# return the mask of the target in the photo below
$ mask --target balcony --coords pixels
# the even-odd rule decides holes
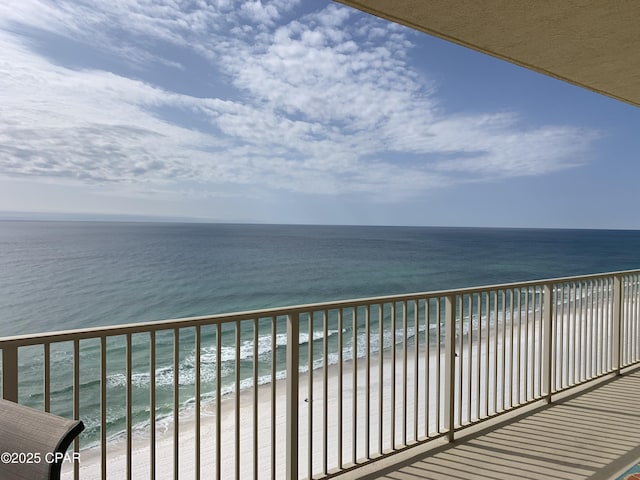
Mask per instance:
[[[2,397],[83,421],[88,428],[73,447],[81,459],[63,466],[64,478],[273,478],[325,478],[334,476],[397,479],[438,478],[573,478],[606,478],[640,457],[640,419],[636,411],[640,360],[640,270],[335,302],[184,319],[0,338]]]
[[[482,479],[537,479],[542,478],[565,479],[614,479],[632,463],[638,463],[640,458],[640,416],[638,412],[638,393],[640,389],[640,372],[636,368],[632,373],[610,378],[604,382],[563,398],[554,399],[553,404],[540,406],[491,427],[483,426],[483,431],[469,434],[453,444],[445,444],[367,477],[386,480],[451,479],[473,478]]]

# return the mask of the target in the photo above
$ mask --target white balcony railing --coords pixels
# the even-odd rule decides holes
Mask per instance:
[[[82,460],[63,466],[67,478],[316,478],[338,474],[408,447],[442,437],[453,439],[456,431],[531,402],[552,398],[553,394],[640,362],[640,270],[604,274],[308,305],[204,317],[0,338],[2,397],[82,420],[88,428],[74,447]]]

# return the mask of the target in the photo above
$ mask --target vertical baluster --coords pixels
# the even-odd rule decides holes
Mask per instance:
[[[73,395],[74,399],[73,404],[73,415],[75,420],[80,420],[80,357],[79,340],[75,339],[73,342],[73,368],[74,372],[73,381]],[[79,480],[79,462],[74,461],[74,480]],[[77,436],[74,440],[74,445],[73,449],[77,459],[77,457],[79,450],[79,437]]]
[[[567,361],[568,359],[567,368],[567,386],[573,385],[575,377],[576,328],[576,318],[575,314],[576,300],[576,285],[574,281],[569,284],[569,300],[567,306]]]
[[[538,342],[537,334],[538,330],[538,321],[537,317],[539,294],[537,285],[532,287],[531,306],[530,337],[531,346],[530,349],[530,369],[531,375],[530,398],[534,399],[538,397],[540,371],[539,366],[541,343]]]
[[[635,323],[635,350],[634,361],[640,360],[640,275],[637,274],[633,276],[634,280],[635,290],[633,297],[636,307],[634,315]]]
[[[624,347],[624,352],[622,366],[625,366],[629,364],[631,357],[632,341],[631,343],[632,325],[630,315],[630,291],[631,285],[628,277],[626,275],[622,277],[623,287],[622,295],[623,315],[623,324],[624,332],[621,340]]]
[[[441,400],[441,298],[437,296],[436,301],[436,377],[435,384],[436,388],[435,393],[436,433],[441,433],[442,429],[442,418],[440,406]]]
[[[627,354],[625,361],[625,365],[629,364],[633,361],[634,345],[634,329],[632,304],[633,294],[633,282],[631,276],[625,275],[624,277],[625,286],[624,295],[625,313],[627,329],[627,333],[625,339]]]
[[[472,387],[473,345],[473,335],[474,331],[473,318],[473,294],[468,294],[468,305],[467,309],[468,313],[468,337],[467,348],[468,350],[467,355],[468,359],[467,361],[468,365],[467,380],[467,421],[472,422]]]
[[[201,468],[201,386],[201,326],[197,325],[195,328],[195,429],[195,473],[196,480],[200,480]]]
[[[559,316],[560,326],[558,329],[560,337],[559,348],[559,354],[558,363],[560,366],[559,381],[559,385],[558,389],[561,390],[564,386],[567,373],[566,363],[568,356],[568,325],[566,309],[567,296],[568,294],[566,291],[567,285],[563,283],[561,289],[560,318]]]
[[[570,372],[571,374],[570,385],[576,384],[576,374],[577,364],[576,360],[577,344],[577,318],[578,288],[578,284],[574,281],[572,284],[572,304],[570,308],[571,328],[571,357],[572,363]]]
[[[395,397],[396,389],[396,305],[394,301],[391,305],[391,340],[392,344],[391,359],[391,409],[390,413],[391,429],[391,449],[395,451],[395,429],[396,407],[396,395]]]
[[[631,346],[631,355],[630,362],[635,362],[638,358],[638,341],[639,337],[638,332],[638,313],[637,309],[638,289],[637,275],[629,275],[629,281],[631,285],[631,293],[629,298],[630,320],[632,327],[632,332],[630,340]]]
[[[524,400],[526,403],[529,399],[529,384],[530,380],[529,363],[529,357],[531,349],[529,343],[529,326],[530,306],[529,302],[530,296],[530,291],[528,286],[524,291],[525,299],[525,313],[524,317],[525,319],[524,340],[523,344],[525,350],[523,371],[524,369]]]
[[[579,303],[580,314],[578,318],[578,381],[580,382],[585,379],[585,371],[586,357],[585,353],[586,343],[586,318],[585,295],[585,285],[584,281],[580,281],[579,286],[580,290]]]
[[[132,338],[131,334],[126,334],[126,383],[125,387],[126,391],[125,397],[126,413],[126,476],[128,480],[132,479]],[[174,418],[174,422],[177,422],[177,418]]]
[[[583,379],[587,381],[590,377],[591,365],[591,330],[592,326],[591,315],[592,308],[591,281],[586,279],[583,283],[583,308],[584,312],[583,333],[584,340],[583,343]]]
[[[603,302],[604,281],[601,278],[596,281],[596,348],[596,370],[598,374],[603,373],[603,352],[604,354],[603,329],[604,325],[602,312],[604,303]]]
[[[445,399],[444,403],[445,409],[444,415],[448,441],[450,442],[454,441],[455,419],[455,412],[454,408],[455,396],[455,335],[456,303],[455,295],[449,295],[445,297]]]
[[[631,363],[633,342],[632,339],[633,330],[632,329],[631,306],[630,302],[631,298],[630,292],[631,288],[631,282],[629,276],[623,276],[624,281],[623,300],[625,314],[624,315],[625,332],[624,341],[624,345],[626,345],[626,354],[624,362],[625,366]]]
[[[626,346],[627,355],[624,364],[627,365],[632,362],[633,348],[633,325],[631,313],[632,285],[631,278],[625,275],[624,279],[625,286],[624,295],[626,334],[624,339],[624,343]]]
[[[418,421],[419,423],[418,414],[420,381],[419,374],[419,346],[420,342],[419,329],[419,301],[417,298],[414,302],[414,338],[415,340],[414,345],[415,349],[414,368],[414,376],[415,380],[414,389],[414,409],[413,407],[414,415],[414,441],[418,442]]]
[[[631,290],[632,286],[630,277],[624,275],[624,283],[625,285],[623,293],[623,300],[625,308],[625,319],[626,333],[624,338],[625,342],[627,355],[624,362],[625,366],[631,363],[633,347],[633,328],[631,313]]]
[[[551,362],[552,374],[551,382],[552,388],[549,393],[559,389],[559,385],[558,381],[560,369],[559,368],[562,360],[560,352],[561,340],[561,324],[559,324],[559,319],[560,307],[559,302],[560,292],[558,284],[551,286],[552,302],[553,307],[550,334],[551,334],[552,342]]]
[[[559,365],[561,361],[560,352],[560,337],[561,331],[558,319],[560,314],[559,297],[560,297],[559,286],[552,284],[549,288],[551,289],[552,299],[551,328],[552,342],[551,346],[552,350],[551,355],[551,366],[552,370],[551,381],[552,383],[551,392],[558,390]]]
[[[149,460],[150,464],[150,479],[156,479],[156,334],[155,330],[150,330],[150,369],[149,373],[150,381],[150,436],[149,440],[150,444],[150,456]]]
[[[514,403],[514,397],[515,387],[514,383],[515,373],[515,320],[516,313],[515,310],[516,306],[515,297],[515,289],[510,289],[509,309],[510,313],[509,315],[510,319],[510,335],[509,358],[508,367],[509,365],[509,408],[513,407]]]
[[[541,374],[539,366],[540,364],[540,356],[542,344],[538,341],[538,315],[539,289],[536,285],[532,287],[531,309],[530,336],[531,334],[530,363],[531,378],[532,378],[530,391],[531,399],[534,399],[539,397],[540,378]]]
[[[107,357],[106,337],[101,335],[100,363],[101,376],[100,385],[100,394],[101,398],[100,402],[101,406],[101,479],[106,480],[107,476],[107,417],[106,413],[107,409],[107,397],[106,393],[107,383]]]
[[[543,332],[543,325],[544,321],[543,316],[544,289],[543,288],[539,290],[536,304],[540,312],[538,322],[538,334],[537,345],[541,346],[537,350],[540,352],[537,364],[539,370],[538,381],[538,385],[537,396],[542,398],[543,394],[544,386],[545,385],[543,379],[545,374],[543,372],[543,364],[544,364],[542,351],[540,349],[544,343]]]
[[[328,384],[329,380],[328,375],[328,325],[329,318],[328,311],[324,309],[323,314],[323,474],[326,475],[328,470],[328,430],[329,426],[328,421]]]
[[[582,300],[583,320],[582,329],[583,333],[582,352],[582,362],[581,366],[582,372],[582,380],[585,381],[589,379],[591,357],[590,352],[590,337],[591,321],[590,317],[591,311],[590,304],[591,300],[590,289],[590,280],[586,280],[582,282]]]
[[[384,304],[378,304],[378,344],[379,365],[378,380],[378,391],[379,395],[378,402],[378,444],[378,453],[382,454],[384,447],[384,438],[383,434],[384,418],[384,356]]]
[[[633,275],[627,275],[628,289],[628,295],[627,299],[628,311],[629,333],[628,343],[629,345],[629,351],[628,364],[634,362],[636,355],[636,327],[634,306],[635,302],[634,302],[636,286]]]
[[[215,404],[216,412],[216,460],[215,467],[217,480],[221,480],[221,467],[222,463],[221,448],[221,383],[222,379],[221,377],[222,349],[221,328],[221,324],[217,322],[216,327],[216,406]]]
[[[615,304],[614,296],[615,298],[615,279],[611,277],[608,281],[609,285],[606,293],[607,299],[606,313],[607,321],[607,329],[608,333],[607,340],[607,354],[608,370],[614,371],[613,370],[617,369],[616,363],[617,355],[616,346],[617,342],[614,337],[617,331],[614,318]]]
[[[580,383],[580,371],[581,363],[580,359],[581,353],[581,340],[582,330],[581,326],[582,320],[582,307],[581,302],[582,284],[579,280],[574,283],[574,314],[573,318],[574,324],[574,333],[573,337],[574,343],[574,352],[573,356],[574,362],[574,366],[573,370],[574,374],[573,385]]]
[[[541,343],[542,359],[542,382],[541,395],[547,395],[547,402],[551,402],[552,382],[552,370],[553,366],[552,361],[553,342],[552,321],[552,306],[553,302],[552,293],[552,287],[548,284],[544,285],[542,311],[541,328],[544,332],[544,337]]]
[[[594,286],[595,280],[590,280],[588,283],[588,292],[589,306],[588,310],[589,314],[588,316],[589,320],[589,338],[588,347],[589,357],[588,370],[587,374],[588,378],[592,378],[596,375],[595,370],[595,348],[594,350],[595,342],[595,310],[594,297],[595,297]]]
[[[558,289],[557,285],[549,285],[551,297],[551,323],[550,327],[551,341],[550,347],[551,349],[550,358],[550,378],[551,386],[549,392],[554,392],[557,388],[558,364],[559,360],[558,349],[559,334],[558,321],[559,308],[558,301]],[[543,333],[543,342],[544,340],[544,335],[548,335],[545,330]],[[543,329],[545,320],[543,316]]]
[[[640,274],[636,274],[635,277],[636,293],[634,297],[636,308],[635,316],[636,324],[636,338],[635,342],[636,348],[636,354],[635,359],[636,361],[640,360]]]
[[[313,474],[313,413],[314,409],[313,386],[313,368],[314,326],[314,312],[308,312],[308,396],[307,400],[308,418],[308,445],[307,459],[308,473],[308,478],[312,480]]]
[[[522,318],[524,322],[524,338],[521,338],[521,343],[523,352],[522,357],[522,403],[526,403],[529,399],[530,386],[529,383],[529,372],[530,368],[529,353],[530,349],[529,344],[530,337],[529,332],[531,311],[531,291],[529,287],[525,287],[522,292],[524,297],[524,310],[523,308]]]
[[[575,340],[574,336],[574,332],[572,328],[572,323],[573,319],[572,312],[572,305],[573,285],[569,282],[566,287],[567,292],[567,297],[565,307],[566,337],[565,365],[566,369],[564,384],[565,387],[571,385],[572,366],[571,362],[572,354],[572,341]]]
[[[627,364],[631,364],[634,360],[635,356],[635,326],[633,306],[633,301],[635,290],[635,284],[632,276],[628,275],[627,277],[627,295],[626,299],[628,319],[627,318],[628,326],[628,337],[627,341],[628,347],[628,352]]]
[[[476,418],[481,419],[481,370],[482,360],[481,356],[482,348],[482,298],[482,293],[477,293],[477,303],[478,335],[478,339],[476,353],[476,393],[475,397],[476,403]]]
[[[492,296],[493,300],[492,316],[494,324],[493,332],[494,331],[493,345],[494,347],[493,356],[493,411],[494,413],[498,411],[497,403],[498,395],[498,322],[498,290],[494,291]]]
[[[402,446],[406,446],[407,442],[407,383],[408,367],[407,362],[408,358],[407,354],[408,348],[408,333],[407,322],[408,318],[407,311],[407,303],[406,301],[402,303],[403,341],[402,347],[403,351],[403,395],[402,418],[402,435],[403,441]]]
[[[352,318],[353,324],[352,328],[353,338],[352,342],[353,348],[353,375],[352,379],[353,403],[352,442],[352,462],[355,466],[357,462],[357,422],[358,416],[357,393],[358,361],[358,346],[357,337],[358,333],[357,314],[357,307],[352,307]]]
[[[277,376],[276,378],[277,346],[277,317],[271,317],[271,382],[270,386],[271,390],[271,479],[275,480],[277,472],[276,471],[276,384]]]
[[[299,389],[299,312],[293,312],[287,316],[287,381],[286,385],[287,393],[287,404],[286,427],[287,431],[286,442],[286,480],[296,480],[298,476],[298,422],[299,418],[298,411]]]
[[[378,395],[378,417],[377,421],[378,429],[378,450],[379,454],[382,454],[384,447],[384,376],[384,360],[385,338],[385,327],[384,323],[385,309],[384,304],[378,304],[377,312],[378,320]]]
[[[178,328],[174,328],[173,357],[173,417],[174,427],[173,450],[174,460],[173,465],[174,469],[174,479],[179,479],[179,373],[180,351],[179,345],[180,339],[180,332]]]
[[[603,279],[596,279],[596,296],[595,300],[596,306],[596,343],[595,347],[596,353],[596,370],[598,374],[604,373],[603,358],[605,345],[603,341],[604,333],[604,324],[602,312],[603,307],[604,281]]]
[[[338,466],[341,470],[343,466],[343,392],[343,352],[344,348],[343,343],[343,311],[340,307],[337,312],[338,316],[338,369],[339,373],[338,382],[338,456]]]
[[[241,374],[241,361],[240,357],[241,339],[241,323],[239,320],[235,322],[235,366],[234,370],[235,376],[235,419],[234,423],[235,431],[235,453],[234,457],[235,461],[235,476],[236,480],[240,480],[241,475],[240,468],[241,464],[240,451],[240,418]]]
[[[532,399],[540,397],[540,379],[542,375],[540,368],[540,356],[542,344],[538,335],[538,331],[542,324],[538,320],[538,312],[541,307],[541,294],[538,286],[532,287],[532,291],[533,289],[531,301],[532,305],[531,312],[532,317],[531,324],[531,381],[531,397]]]
[[[507,398],[506,389],[507,388],[506,381],[506,357],[507,337],[506,339],[507,323],[506,311],[507,305],[507,290],[501,290],[502,306],[502,322],[501,329],[502,333],[501,338],[502,345],[501,354],[501,382],[502,386],[501,399],[501,409],[506,410],[506,396]]]
[[[454,327],[454,332],[457,332],[458,336],[458,342],[457,346],[458,352],[457,363],[458,367],[457,374],[457,390],[456,394],[457,410],[457,425],[462,425],[462,411],[463,379],[463,364],[465,356],[463,352],[464,324],[463,295],[460,295],[458,300],[459,322],[456,323],[460,326],[458,328]],[[456,368],[454,363],[454,370]]]
[[[47,413],[51,411],[50,401],[51,397],[51,387],[50,364],[51,359],[50,348],[50,344],[48,343],[43,344],[44,350],[44,409]]]
[[[596,301],[597,309],[596,313],[597,329],[597,347],[596,345],[597,356],[596,367],[599,374],[604,372],[606,369],[604,362],[605,356],[606,342],[604,342],[605,331],[604,302],[604,298],[606,279],[597,279]]]
[[[601,368],[603,373],[610,371],[610,362],[609,364],[611,338],[610,323],[608,315],[608,292],[610,285],[609,279],[605,278],[602,282],[600,297],[600,305],[599,309],[600,321],[600,333],[601,351],[600,355],[601,359]]]
[[[371,364],[370,359],[371,351],[370,337],[371,333],[370,326],[370,305],[367,305],[365,312],[365,335],[366,375],[365,382],[366,380],[365,391],[366,391],[365,398],[365,415],[366,421],[365,426],[366,430],[365,437],[365,454],[367,459],[371,459],[370,444],[371,439],[370,428],[370,417],[371,383],[370,374]]]
[[[430,401],[430,361],[431,345],[430,347],[431,340],[430,317],[430,305],[431,299],[426,297],[425,302],[425,377],[424,385],[425,391],[425,437],[428,438],[430,431],[430,420],[431,416]]]
[[[619,320],[619,316],[616,311],[617,310],[616,301],[617,292],[615,278],[609,280],[610,285],[607,293],[608,301],[606,315],[607,315],[609,335],[607,340],[608,346],[608,356],[609,370],[615,371],[618,367],[618,342],[617,337],[619,333],[617,318]]]
[[[629,337],[628,341],[629,345],[629,354],[628,363],[634,362],[636,357],[636,321],[634,305],[635,305],[636,287],[636,283],[633,275],[627,275],[628,289],[628,296],[627,301],[628,307]]]
[[[602,298],[603,303],[602,305],[603,331],[603,369],[608,372],[612,369],[612,348],[613,334],[611,322],[611,296],[612,280],[608,278],[603,279],[604,287]]]
[[[638,282],[638,274],[632,276],[635,287],[635,291],[633,295],[633,301],[635,306],[634,317],[635,333],[634,340],[634,361],[638,361],[640,358],[640,301],[639,303],[640,295],[640,285]]]
[[[532,287],[531,310],[530,333],[530,367],[531,375],[530,398],[534,399],[539,397],[539,389],[541,382],[541,373],[540,364],[542,343],[539,341],[538,332],[541,327],[542,320],[538,318],[538,310],[541,308],[540,303],[542,300],[538,286]]]
[[[490,317],[491,312],[490,305],[490,292],[486,292],[486,328],[485,351],[485,361],[484,390],[485,417],[489,416],[489,395],[490,387],[489,383],[490,377]],[[482,295],[484,299],[484,293]]]
[[[259,430],[258,419],[258,382],[259,352],[258,348],[259,328],[259,319],[255,318],[253,327],[253,399],[253,476],[254,480],[257,480],[258,476],[258,434]]]
[[[517,316],[518,320],[517,341],[515,346],[517,351],[516,356],[516,401],[519,406],[522,402],[522,384],[520,380],[520,376],[522,372],[522,289],[518,287],[516,290],[518,293],[517,302],[518,300],[518,314]]]

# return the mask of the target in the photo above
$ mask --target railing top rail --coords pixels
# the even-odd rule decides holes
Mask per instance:
[[[275,317],[304,312],[366,306],[369,305],[443,297],[451,295],[459,295],[472,294],[480,292],[539,286],[566,282],[587,280],[634,274],[640,274],[640,269],[583,275],[471,287],[405,294],[342,300],[229,313],[173,319],[77,329],[11,336],[7,337],[0,337],[0,347],[24,346],[94,338],[97,338],[175,329],[238,321],[250,319]]]

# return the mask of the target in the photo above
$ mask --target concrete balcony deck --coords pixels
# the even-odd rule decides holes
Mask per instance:
[[[508,419],[500,418],[480,426],[480,431],[459,433],[459,438],[452,443],[435,446],[395,465],[380,468],[380,463],[369,466],[377,471],[359,478],[394,480],[510,479],[563,479],[572,480],[616,478],[635,462],[640,462],[640,368],[635,368],[619,376],[613,376],[588,386],[581,391],[558,397],[552,404],[535,406]]]

